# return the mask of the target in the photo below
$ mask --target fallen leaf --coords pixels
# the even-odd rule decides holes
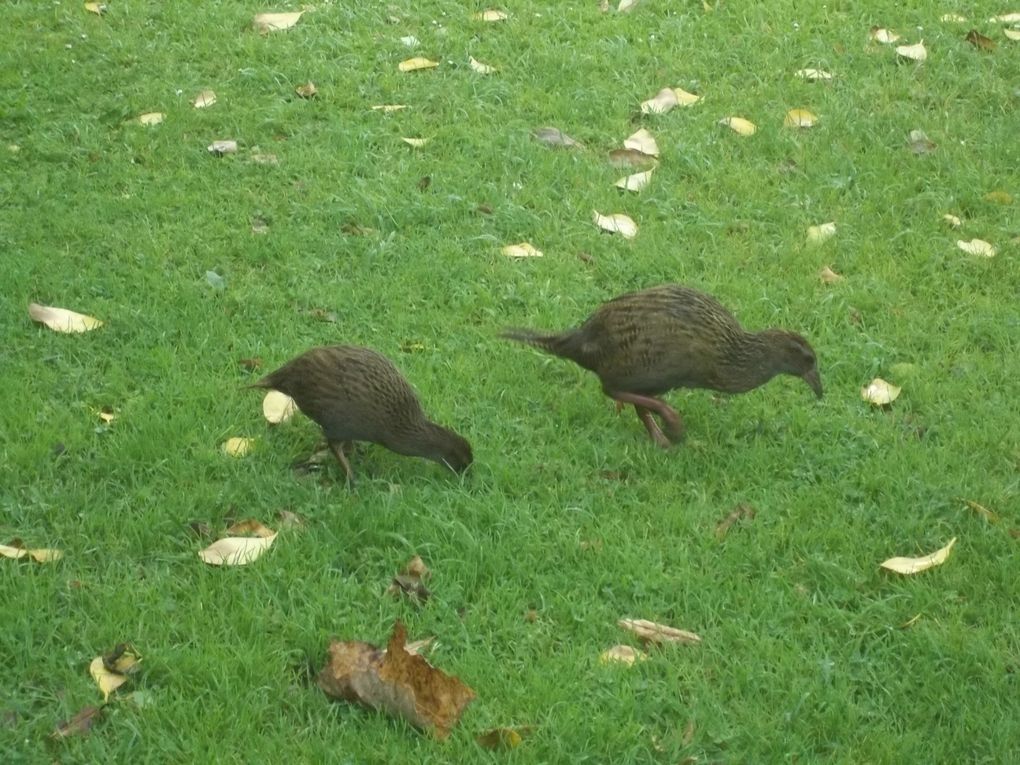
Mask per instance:
[[[962,220],[958,217],[954,215],[947,213],[948,214],[943,214],[942,219],[948,223],[952,228],[958,228],[962,226]]]
[[[635,238],[638,230],[637,225],[629,216],[619,213],[606,216],[601,214],[597,211],[593,211],[593,219],[595,224],[600,228],[608,232],[617,233],[627,239]]]
[[[720,540],[724,538],[733,524],[740,520],[745,518],[751,521],[755,516],[755,511],[751,506],[744,504],[738,504],[730,513],[717,524],[715,531],[716,538]]]
[[[96,416],[106,424],[110,424],[117,418],[117,414],[109,407],[104,407],[98,410],[95,410]]]
[[[193,107],[197,109],[206,108],[215,104],[218,98],[213,90],[201,90],[192,101]]]
[[[661,89],[654,97],[641,103],[640,107],[643,114],[663,114],[678,106],[689,106],[698,102],[701,97],[679,88],[671,88],[667,87]]]
[[[504,727],[491,729],[476,736],[477,743],[484,748],[491,750],[500,750],[513,749],[520,745],[524,737],[530,733],[532,729],[529,725],[521,728],[514,728]]]
[[[1004,34],[1009,40],[1014,41],[1020,41],[1020,29],[1008,28],[1004,30]]]
[[[432,647],[435,637],[431,637],[410,642],[404,645],[404,650],[411,655],[420,655]]]
[[[919,155],[929,153],[935,149],[937,145],[929,139],[925,132],[919,129],[913,129],[908,135],[908,145],[912,152]]]
[[[152,126],[157,125],[163,122],[166,114],[160,112],[142,113],[138,118],[138,122],[144,126]]]
[[[894,43],[900,39],[899,35],[887,29],[875,26],[871,28],[870,33],[871,39],[882,44],[890,44]]]
[[[807,241],[812,244],[820,244],[834,237],[836,233],[836,226],[835,222],[829,222],[811,226],[807,228]]]
[[[642,152],[631,149],[616,149],[609,152],[609,162],[615,167],[633,167],[652,168],[656,167],[658,163],[656,159]]]
[[[431,572],[419,556],[414,556],[394,578],[387,590],[387,594],[396,595],[405,594],[419,603],[423,603],[431,597],[431,593],[423,581],[431,576]]]
[[[940,17],[940,21],[947,23],[964,23],[968,20],[966,18],[958,14],[952,13],[948,13],[950,14],[945,14]]]
[[[878,406],[884,406],[890,404],[898,398],[902,389],[880,378],[875,378],[866,386],[861,389],[861,396],[863,400]]]
[[[824,284],[833,284],[837,283],[843,279],[843,276],[833,271],[830,267],[826,266],[819,273],[819,277]]]
[[[685,747],[690,745],[694,739],[695,729],[695,723],[693,719],[687,722],[684,729],[681,740],[681,744]]]
[[[989,242],[976,238],[968,241],[958,240],[957,243],[958,248],[967,253],[973,255],[987,257],[994,257],[997,253],[996,248]]]
[[[129,679],[128,675],[136,669],[138,664],[141,660],[130,644],[119,644],[111,653],[105,656],[95,657],[91,662],[89,668],[90,673],[103,694],[104,702],[109,700],[110,694],[124,684]]]
[[[304,11],[296,12],[262,13],[256,15],[253,20],[253,25],[256,30],[262,33],[285,30],[290,28],[297,24]]]
[[[910,575],[919,573],[942,564],[947,560],[956,541],[955,536],[942,548],[931,554],[916,558],[898,557],[891,558],[880,564],[881,568],[904,575]]]
[[[93,14],[103,16],[108,10],[106,3],[94,2],[86,2],[84,5],[84,10]]]
[[[0,545],[0,556],[16,560],[28,557],[38,563],[49,563],[59,561],[63,556],[63,552],[57,549],[47,548],[27,549],[21,539],[14,538],[6,545]]]
[[[1012,12],[993,17],[990,21],[994,23],[995,22],[1014,24],[1020,23],[1020,12]]]
[[[402,137],[401,140],[408,145],[414,148],[420,148],[426,145],[430,140],[429,138],[407,137]]]
[[[400,38],[400,42],[407,47],[412,48],[417,47],[420,43],[417,37],[412,35],[410,36],[404,36]]]
[[[287,528],[301,528],[307,525],[304,517],[287,509],[283,509],[278,512],[277,516],[281,526]]]
[[[795,72],[795,76],[809,81],[828,81],[833,79],[833,75],[825,70],[810,68],[802,69]]]
[[[906,629],[910,627],[920,619],[922,615],[920,612],[899,626],[900,629]]]
[[[796,128],[809,128],[814,126],[817,122],[817,117],[809,111],[801,109],[793,109],[788,111],[784,119],[784,126]]]
[[[329,647],[329,660],[316,679],[319,687],[330,697],[359,703],[404,719],[419,728],[434,731],[438,739],[446,738],[466,707],[475,697],[474,691],[457,678],[434,667],[419,655],[409,655],[405,649],[406,632],[402,623],[397,621],[385,652],[362,641],[332,641]]]
[[[221,447],[224,454],[234,457],[241,457],[245,456],[251,452],[257,439],[244,437],[231,437],[224,442]]]
[[[620,0],[620,1],[617,7],[617,12],[622,13],[627,13],[634,9],[638,4],[639,0]]]
[[[269,224],[267,220],[260,216],[254,216],[251,220],[251,230],[253,234],[260,235],[265,235],[269,233]]]
[[[96,329],[103,326],[103,322],[93,317],[77,313],[66,309],[30,303],[28,307],[28,312],[31,319],[43,324],[53,331],[64,333],[82,333]]]
[[[239,566],[254,562],[271,546],[277,534],[256,520],[247,520],[232,526],[227,532],[233,534],[252,533],[256,536],[233,536],[223,537],[198,553],[201,560],[211,565]]]
[[[212,155],[221,156],[228,154],[236,153],[238,149],[238,145],[236,141],[232,140],[216,140],[206,148]]]
[[[659,157],[659,149],[656,141],[650,132],[642,128],[624,140],[624,148],[635,150],[652,157]]]
[[[402,104],[391,104],[387,105],[378,105],[370,106],[371,110],[387,113],[406,109],[410,107]]]
[[[414,57],[403,61],[398,64],[399,71],[404,72],[410,72],[435,68],[439,66],[439,62],[422,57]]]
[[[263,361],[261,357],[252,357],[246,358],[239,359],[237,363],[241,366],[250,371],[257,371],[262,367]]]
[[[481,62],[470,56],[469,57],[469,64],[471,69],[480,74],[486,75],[494,73],[497,71],[496,67]]]
[[[699,644],[702,640],[700,636],[694,633],[645,620],[624,618],[618,621],[618,626],[633,633],[643,640],[657,644],[675,642],[692,645]]]
[[[275,166],[279,164],[279,161],[277,155],[270,153],[255,152],[250,155],[252,161],[258,164],[270,166]]]
[[[216,271],[208,270],[205,275],[205,279],[210,286],[217,290],[222,290],[226,289],[226,280],[219,274]]]
[[[569,148],[583,148],[582,144],[560,130],[554,127],[542,127],[532,131],[532,137],[540,142],[550,146]]]
[[[1007,192],[1000,190],[994,190],[985,194],[982,198],[986,201],[1006,206],[1012,204],[1014,200],[1012,196]]]
[[[998,523],[999,519],[998,515],[989,509],[974,501],[966,499],[961,499],[970,509],[990,523]]]
[[[487,22],[494,22],[506,20],[508,18],[508,14],[500,10],[489,9],[475,14],[475,19]]]
[[[504,246],[501,251],[503,255],[514,258],[535,257],[543,257],[543,252],[537,249],[527,242],[520,242],[522,243]]]
[[[295,92],[300,98],[310,99],[316,97],[318,93],[317,86],[311,81],[306,82],[306,83],[299,85],[295,88]]]
[[[652,169],[647,171],[641,172],[629,175],[616,181],[615,186],[622,189],[632,191],[639,191],[649,184],[652,173]]]
[[[728,127],[739,135],[746,137],[756,134],[757,126],[753,123],[746,119],[741,117],[728,117],[719,121],[719,124]]]
[[[71,718],[58,724],[51,737],[57,739],[80,735],[87,735],[91,731],[102,711],[103,706],[87,706]]]
[[[927,56],[927,51],[922,41],[913,45],[907,45],[897,46],[895,50],[900,57],[918,62],[922,62],[926,60]]]
[[[293,398],[280,391],[274,390],[270,390],[265,396],[263,400],[262,407],[264,416],[267,421],[272,424],[277,424],[285,422],[292,417],[297,409],[296,403]]]
[[[996,48],[996,42],[992,39],[982,34],[975,29],[971,29],[967,34],[965,38],[967,42],[982,50],[990,52]]]
[[[621,663],[630,666],[639,660],[643,661],[647,659],[647,655],[627,645],[616,645],[600,654],[599,659],[600,663],[604,664],[613,663]]]

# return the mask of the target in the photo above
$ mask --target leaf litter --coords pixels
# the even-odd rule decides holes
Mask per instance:
[[[278,534],[256,520],[251,519],[234,524],[226,532],[232,535],[248,534],[252,536],[228,536],[220,539],[198,553],[201,560],[210,565],[236,566],[245,565],[256,561],[273,543]]]

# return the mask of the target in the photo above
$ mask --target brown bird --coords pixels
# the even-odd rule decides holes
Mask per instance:
[[[679,285],[664,285],[622,295],[600,306],[580,327],[560,333],[546,334],[524,329],[507,330],[502,336],[571,360],[599,376],[605,394],[616,401],[618,410],[631,403],[654,442],[665,449],[681,439],[685,430],[679,414],[657,396],[676,388],[706,388],[729,393],[740,393],[754,389],[781,373],[802,377],[820,399],[822,388],[813,349],[801,335],[778,329],[747,333],[725,307],[710,295]],[[662,429],[652,416],[653,412],[663,420]]]
[[[301,411],[321,426],[331,450],[345,471],[349,481],[353,481],[353,472],[344,451],[355,441],[366,441],[380,444],[398,454],[423,457],[443,464],[457,472],[465,470],[473,460],[470,443],[458,434],[429,420],[424,413],[415,392],[400,372],[386,357],[371,349],[355,346],[338,345],[310,349],[250,386],[278,390],[293,398]]]

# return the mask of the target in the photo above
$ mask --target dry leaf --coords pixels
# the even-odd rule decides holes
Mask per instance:
[[[497,71],[495,67],[481,62],[470,56],[469,57],[469,66],[476,72],[484,75],[491,74]]]
[[[719,124],[728,127],[739,135],[746,137],[755,134],[757,130],[757,126],[748,120],[741,117],[728,117],[719,121]]]
[[[257,536],[229,536],[220,539],[198,553],[201,560],[211,565],[239,566],[248,564],[258,559],[272,544],[277,534],[256,520],[247,520],[230,527],[227,532],[233,534],[250,533]]]
[[[262,13],[255,16],[253,20],[253,26],[259,32],[264,33],[289,29],[295,25],[305,11],[299,11],[297,12]]]
[[[659,148],[654,138],[650,132],[642,128],[624,140],[624,148],[635,150],[652,157],[659,157]]]
[[[597,211],[593,211],[593,219],[595,224],[600,228],[608,232],[617,233],[627,239],[635,238],[638,230],[637,225],[628,215],[618,213],[605,216],[601,214]]]
[[[30,303],[28,307],[28,312],[31,319],[43,324],[53,331],[64,333],[82,333],[96,329],[103,326],[103,322],[93,317],[77,313],[66,309]]]
[[[400,42],[407,47],[412,48],[417,47],[420,43],[417,37],[412,35],[410,36],[404,36],[400,38]]]
[[[215,104],[218,98],[213,90],[201,90],[192,101],[193,107],[197,109],[206,108]]]
[[[28,557],[39,563],[49,563],[59,561],[63,556],[63,552],[57,549],[47,548],[27,549],[21,539],[15,538],[6,545],[0,545],[0,556],[16,560]]]
[[[1004,30],[1004,34],[1009,40],[1014,41],[1020,41],[1020,29],[1008,28]]]
[[[958,228],[962,226],[962,220],[958,217],[954,215],[947,213],[942,216],[943,220],[947,222],[952,228]]]
[[[870,34],[871,39],[882,44],[890,44],[894,43],[900,39],[899,35],[887,29],[878,27],[871,27]]]
[[[224,442],[221,446],[223,453],[229,456],[236,457],[243,457],[250,453],[254,447],[257,439],[244,437],[231,437]]]
[[[474,691],[457,678],[435,668],[419,655],[411,655],[405,650],[406,632],[402,623],[397,621],[385,652],[361,641],[333,641],[329,647],[329,660],[318,676],[318,686],[330,697],[359,703],[404,719],[419,728],[435,731],[437,738],[446,738],[466,707],[475,697]]]
[[[925,132],[919,129],[913,129],[908,135],[908,145],[913,153],[918,154],[928,154],[938,146],[929,139]]]
[[[925,61],[927,57],[927,51],[922,41],[913,45],[907,45],[897,46],[895,50],[898,55],[903,58],[919,62]]]
[[[623,13],[627,13],[637,6],[639,0],[620,0],[620,1],[617,7],[617,12]]]
[[[643,661],[647,659],[647,655],[627,645],[617,645],[600,653],[599,659],[600,663],[606,664],[611,663],[621,663],[630,666],[639,660]]]
[[[701,637],[694,633],[645,620],[624,618],[617,622],[618,626],[632,632],[644,641],[656,643],[664,643],[675,642],[692,645],[701,643]]]
[[[1010,13],[1002,14],[994,17],[989,21],[993,23],[996,22],[1012,24],[1020,23],[1020,12],[1012,12]]]
[[[429,138],[406,137],[402,137],[401,140],[408,145],[414,148],[420,148],[425,146],[430,140]]]
[[[632,191],[639,191],[647,186],[651,178],[652,170],[641,172],[629,175],[616,181],[615,186],[622,189]]]
[[[807,228],[807,241],[812,244],[820,244],[832,238],[836,233],[836,226],[835,222],[829,222],[811,226]]]
[[[110,694],[128,680],[128,674],[135,670],[141,659],[129,644],[119,644],[111,653],[105,656],[95,657],[91,662],[89,668],[90,673],[103,694],[104,702],[109,700]]]
[[[104,407],[98,410],[93,410],[98,418],[106,424],[110,424],[117,418],[117,414],[109,407]]]
[[[435,68],[439,66],[439,62],[422,57],[413,57],[399,63],[398,68],[400,72],[410,72]]]
[[[388,105],[378,105],[370,106],[371,110],[387,113],[403,110],[409,108],[409,105],[397,104],[390,104]]]
[[[308,82],[297,86],[295,89],[295,93],[301,98],[310,99],[316,97],[318,93],[317,87],[315,85],[312,81],[308,81]]]
[[[160,112],[153,112],[151,113],[147,113],[141,114],[138,118],[139,123],[144,126],[154,126],[163,122],[165,118],[165,114]]]
[[[91,732],[94,725],[102,711],[103,707],[99,706],[87,706],[67,721],[59,722],[55,729],[50,738],[60,739],[78,735],[85,735]]]
[[[891,384],[880,378],[875,378],[866,386],[861,389],[861,396],[863,400],[878,406],[884,406],[892,403],[900,395],[902,388]]]
[[[733,524],[742,519],[746,518],[750,520],[754,518],[756,513],[754,509],[748,505],[744,504],[739,504],[718,523],[715,530],[716,537],[720,540],[724,538]]]
[[[654,168],[659,164],[656,159],[642,152],[631,149],[617,149],[609,152],[609,162],[615,167],[629,167]]]
[[[543,252],[537,249],[527,242],[520,242],[522,243],[504,246],[501,251],[503,255],[514,258],[535,257],[543,257]]]
[[[891,558],[880,564],[881,568],[901,574],[908,575],[919,573],[942,564],[948,559],[950,552],[956,541],[955,536],[942,548],[931,554],[916,558],[898,557]]]
[[[998,523],[999,519],[998,515],[992,511],[976,502],[966,499],[961,499],[969,508],[990,523]]]
[[[819,277],[824,284],[833,284],[837,283],[843,279],[843,276],[833,271],[830,267],[826,266],[819,273]]]
[[[103,16],[108,10],[106,3],[94,2],[86,2],[84,5],[84,10],[93,14]]]
[[[784,119],[784,126],[796,128],[809,128],[814,126],[817,122],[817,117],[809,111],[801,109],[793,109],[788,111]]]
[[[985,194],[982,198],[986,201],[1002,205],[1011,205],[1014,201],[1013,197],[1009,193],[1002,190],[994,190]]]
[[[968,241],[958,240],[957,243],[958,248],[967,253],[973,255],[987,257],[994,257],[997,253],[996,248],[989,242],[976,238]]]
[[[528,735],[532,730],[531,726],[514,728],[503,727],[492,729],[476,736],[477,743],[484,748],[491,750],[500,750],[513,749],[520,745],[524,737]]]
[[[236,153],[238,149],[238,145],[236,141],[232,140],[216,140],[206,148],[212,155],[221,156],[228,154]]]
[[[795,72],[795,76],[810,81],[828,81],[833,79],[833,75],[825,70],[810,68],[806,69],[802,69]]]
[[[667,87],[662,89],[652,98],[641,103],[641,113],[646,114],[663,114],[678,106],[689,106],[698,102],[702,98],[679,88],[671,88]]]
[[[405,644],[404,649],[409,655],[421,655],[428,649],[431,647],[436,637],[430,637],[420,640],[410,642]]]
[[[291,418],[297,409],[296,402],[288,395],[276,390],[271,390],[264,396],[262,407],[264,416],[267,421],[272,424],[277,424],[285,422]]]
[[[508,18],[508,14],[500,10],[486,10],[475,14],[475,19],[487,22],[494,22],[506,20]]]
[[[432,594],[424,584],[424,580],[430,577],[431,572],[420,557],[416,555],[406,564],[402,571],[397,574],[387,590],[388,594],[396,595],[405,594],[421,604],[427,601]]]
[[[682,735],[681,744],[685,747],[690,745],[694,739],[695,729],[695,723],[693,719],[687,722]]]
[[[255,152],[250,155],[252,161],[258,164],[270,166],[275,166],[279,164],[279,161],[277,155],[270,153]]]
[[[996,42],[990,38],[982,34],[975,29],[971,29],[967,34],[965,38],[967,42],[982,50],[990,52],[996,48]]]
[[[582,144],[563,132],[557,128],[551,127],[542,127],[532,131],[532,136],[540,142],[550,146],[570,148],[583,148]]]
[[[966,18],[958,14],[952,13],[948,13],[950,14],[945,14],[940,17],[940,21],[947,23],[964,23],[968,20]]]

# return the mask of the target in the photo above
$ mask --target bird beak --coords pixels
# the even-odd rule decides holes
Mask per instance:
[[[821,399],[823,395],[823,391],[817,367],[814,367],[806,372],[802,376],[805,381],[811,388],[819,399]]]

